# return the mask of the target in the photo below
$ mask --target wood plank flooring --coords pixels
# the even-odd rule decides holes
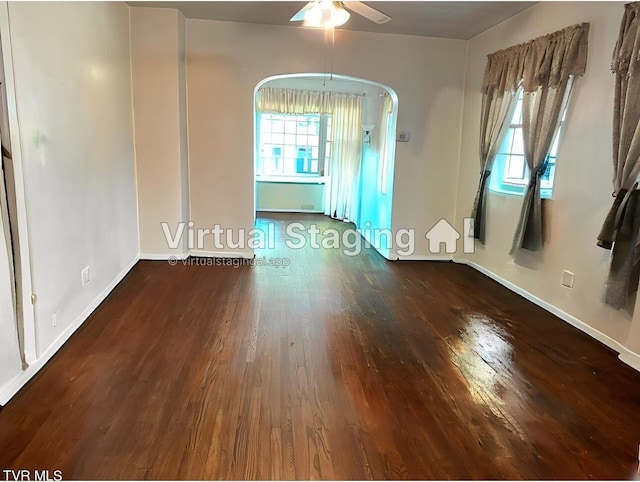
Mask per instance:
[[[451,263],[387,262],[370,248],[355,256],[346,256],[338,250],[288,249],[282,244],[284,224],[301,216],[273,215],[259,219],[260,224],[277,223],[278,247],[257,253],[266,259],[287,258],[290,266],[209,266],[140,262],[47,366],[0,412],[0,469],[62,470],[65,479],[626,479],[636,471],[640,426],[640,374],[621,363],[609,349],[468,267]],[[307,214],[303,222],[344,229],[347,225]]]

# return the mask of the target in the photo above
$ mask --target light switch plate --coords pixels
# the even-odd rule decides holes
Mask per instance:
[[[564,270],[562,274],[561,282],[562,286],[569,287],[567,288],[572,288],[574,284],[574,282],[575,274],[569,271],[565,270]]]
[[[82,286],[86,286],[89,282],[90,281],[89,272],[89,268],[88,266],[81,271],[81,276]]]

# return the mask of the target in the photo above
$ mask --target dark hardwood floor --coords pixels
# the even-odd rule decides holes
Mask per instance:
[[[351,258],[337,250],[287,249],[281,241],[284,222],[301,216],[274,215],[258,221],[279,223],[278,248],[257,253],[267,259],[289,258],[290,266],[204,266],[141,261],[48,365],[0,413],[0,469],[62,469],[64,479],[626,479],[636,471],[640,426],[640,374],[618,361],[616,353],[468,267],[451,263],[387,262],[370,248]],[[303,220],[344,229],[349,226],[316,216],[305,216]]]

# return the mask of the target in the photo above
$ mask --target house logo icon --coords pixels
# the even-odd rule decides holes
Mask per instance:
[[[442,250],[442,246],[444,243],[444,252],[447,254],[453,254],[457,252],[458,248],[458,240],[462,237],[459,231],[449,222],[446,219],[442,218],[425,234],[425,238],[429,241],[429,252],[433,254],[441,254]],[[464,223],[463,252],[468,254],[474,252],[475,245],[473,237],[473,218],[465,218]]]

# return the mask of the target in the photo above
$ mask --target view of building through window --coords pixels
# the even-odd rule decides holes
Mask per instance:
[[[279,114],[263,113],[259,115],[259,124],[258,128],[260,152],[256,175],[261,176],[294,176],[323,176],[325,162],[327,162],[331,152],[331,115],[311,114],[300,115],[294,114]]]

